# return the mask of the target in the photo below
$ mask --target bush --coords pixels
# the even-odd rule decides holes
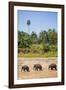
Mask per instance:
[[[37,44],[33,44],[31,47],[31,53],[39,53],[39,55],[42,51],[42,47],[43,49],[42,45]]]
[[[43,53],[50,51],[49,50],[49,45],[47,44],[43,44]]]
[[[57,51],[57,46],[55,45],[50,45],[49,49],[51,50],[49,51]]]
[[[18,51],[18,53],[25,53],[23,54],[28,53],[30,52],[30,49],[28,48],[19,48]]]

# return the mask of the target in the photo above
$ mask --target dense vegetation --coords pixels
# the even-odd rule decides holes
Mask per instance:
[[[40,56],[43,57],[47,56],[48,57],[53,56],[57,56],[57,34],[56,30],[52,29],[54,30],[49,29],[48,31],[44,30],[42,30],[39,34],[38,36],[35,32],[33,32],[30,34],[29,34],[25,32],[21,31],[18,30],[18,50],[19,56],[30,57],[36,57]]]

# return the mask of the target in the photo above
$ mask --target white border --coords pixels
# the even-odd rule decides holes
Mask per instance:
[[[41,83],[54,82],[61,82],[61,9],[51,8],[44,8],[36,7],[32,7],[18,6],[14,6],[14,84],[26,84],[30,83],[28,84],[33,83]],[[54,12],[58,12],[58,77],[54,78],[50,78],[38,79],[33,79],[21,80],[17,80],[17,45],[18,47],[17,42],[17,10],[25,10],[38,11],[47,11]]]

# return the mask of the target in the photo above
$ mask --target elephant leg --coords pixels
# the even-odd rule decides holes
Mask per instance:
[[[49,65],[48,69],[51,70],[51,67]]]
[[[36,68],[37,72],[39,69],[40,68]]]
[[[25,71],[28,72],[28,69],[26,67]]]
[[[38,72],[39,70],[38,66],[37,68],[36,68]]]
[[[25,72],[26,71],[25,67],[23,71]]]
[[[53,67],[51,67],[51,70],[53,70]]]
[[[55,67],[55,70],[57,70],[57,67]]]
[[[41,70],[42,72],[42,68],[41,66]]]
[[[38,68],[36,68],[36,71],[38,71]]]
[[[30,72],[29,69],[29,67],[27,71]]]
[[[25,72],[27,72],[27,68],[25,68]]]
[[[41,71],[41,68],[38,69]]]

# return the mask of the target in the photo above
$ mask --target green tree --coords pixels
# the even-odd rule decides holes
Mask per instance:
[[[50,29],[48,30],[48,34],[49,44],[52,45],[56,45],[57,43],[57,33],[54,28],[53,30]]]
[[[31,25],[31,21],[29,20],[27,20],[28,32],[30,35],[30,30],[29,26]]]
[[[42,43],[47,44],[48,42],[48,36],[46,31],[44,30],[45,31],[41,31],[39,35],[39,42]]]
[[[23,32],[18,31],[18,47],[21,48],[27,48],[28,47],[29,48],[31,44],[32,43],[31,38],[29,34],[22,31]]]
[[[33,44],[36,44],[38,40],[37,34],[34,32],[32,32],[31,35],[31,39]]]
[[[50,51],[49,50],[49,45],[47,44],[43,44],[43,53]]]

